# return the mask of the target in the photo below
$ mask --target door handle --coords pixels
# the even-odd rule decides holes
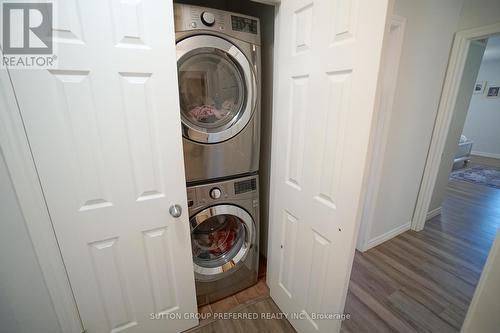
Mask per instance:
[[[180,205],[176,204],[175,204],[170,207],[169,212],[172,217],[177,218],[181,216],[182,212],[182,207]]]

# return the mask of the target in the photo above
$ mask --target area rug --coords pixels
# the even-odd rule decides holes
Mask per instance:
[[[483,185],[495,188],[500,189],[500,170],[487,166],[477,165],[470,168],[457,170],[451,173],[450,178],[476,184]]]

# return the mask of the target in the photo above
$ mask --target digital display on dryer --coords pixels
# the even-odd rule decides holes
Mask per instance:
[[[257,29],[257,20],[232,15],[231,18],[232,26],[232,30],[255,34],[259,33],[258,32]]]

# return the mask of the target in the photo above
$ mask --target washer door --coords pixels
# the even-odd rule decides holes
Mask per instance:
[[[254,73],[249,62],[239,48],[224,39],[209,35],[198,35],[181,40],[177,44],[177,60],[181,116],[184,137],[200,143],[217,143],[230,139],[239,133],[249,122],[256,104],[256,82]]]
[[[191,227],[191,231],[192,249],[195,275],[198,280],[212,280],[217,279],[220,274],[233,270],[243,263],[248,254],[252,244],[255,242],[256,230],[253,220],[248,212],[239,207],[231,205],[218,205],[206,209],[196,214],[190,219]]]

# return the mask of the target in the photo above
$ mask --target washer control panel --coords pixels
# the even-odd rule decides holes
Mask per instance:
[[[229,203],[235,205],[242,205],[245,209],[258,208],[259,203],[258,196],[258,175],[252,175],[236,179],[219,181],[208,184],[192,185],[187,187],[188,210],[190,215],[200,210],[214,205],[218,205],[224,203]]]

